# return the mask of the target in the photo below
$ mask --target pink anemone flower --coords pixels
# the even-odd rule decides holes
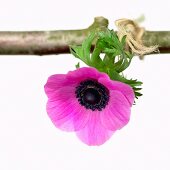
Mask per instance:
[[[132,88],[128,85],[121,82],[111,80],[107,74],[99,72],[96,68],[85,67],[84,68],[80,68],[74,71],[71,71],[66,74],[56,74],[49,77],[45,86],[45,91],[48,97],[47,108],[47,112],[51,120],[56,127],[62,130],[67,131],[75,131],[76,134],[81,141],[88,145],[100,145],[106,142],[112,135],[116,130],[120,129],[125,126],[128,122],[130,118],[130,110],[132,105],[134,101],[134,93]]]

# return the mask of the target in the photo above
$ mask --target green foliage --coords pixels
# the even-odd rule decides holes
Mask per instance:
[[[126,39],[125,35],[121,40],[121,42],[118,37],[114,31],[112,30],[105,30],[107,31],[97,32],[92,32],[84,41],[81,46],[71,46],[70,49],[71,53],[77,58],[78,58],[88,65],[92,67],[96,67],[99,71],[107,73],[112,80],[115,80],[120,81],[129,85],[133,88],[136,98],[137,98],[142,95],[139,91],[142,89],[138,87],[142,86],[142,82],[135,80],[131,79],[127,79],[127,78],[123,76],[123,71],[128,68],[130,64],[133,57],[132,53],[129,53],[131,52],[125,50]],[[101,53],[103,53],[105,58],[101,58]],[[75,68],[79,68],[79,64],[77,64]],[[93,51],[92,47],[94,47]]]
[[[80,68],[80,63],[79,62],[75,65],[76,69]]]

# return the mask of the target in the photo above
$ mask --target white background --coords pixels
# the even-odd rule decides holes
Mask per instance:
[[[55,128],[46,114],[46,103],[47,99],[43,87],[47,79],[51,74],[66,73],[70,70],[73,70],[77,60],[70,55],[56,55],[39,57],[37,56],[0,56],[0,170],[103,170],[170,170],[170,78],[169,74],[170,62],[170,54],[165,55],[154,55],[146,56],[144,62],[135,57],[130,68],[127,72],[127,76],[137,78],[144,82],[143,89],[143,95],[132,109],[131,120],[127,126],[114,134],[110,140],[100,147],[90,147],[80,142],[74,133],[69,133],[63,132]],[[170,30],[170,1],[160,0],[152,1],[124,0],[84,1],[76,0],[68,1],[64,0],[60,1],[54,0],[0,0],[0,30],[4,31],[11,30],[39,30],[62,29],[71,29],[86,28],[92,23],[95,16],[103,16],[109,19],[110,23],[109,27],[115,29],[114,20],[121,18],[128,18],[135,19],[144,13],[146,20],[141,24],[148,30]]]

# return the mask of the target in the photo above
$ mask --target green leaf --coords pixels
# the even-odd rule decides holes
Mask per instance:
[[[141,86],[142,84],[142,82],[138,81],[135,79],[136,80],[131,79],[129,80],[123,76],[120,75],[120,74],[113,70],[109,70],[108,75],[109,73],[110,78],[113,80],[119,81],[125,83],[129,85],[133,88],[135,95],[136,99],[137,98],[141,96],[143,95],[139,92],[142,88],[138,88],[135,86]]]
[[[91,60],[90,55],[90,54],[92,43],[94,40],[95,36],[95,32],[93,32],[87,37],[89,38],[85,39],[82,45],[83,55],[84,58],[86,58],[87,63],[90,64],[90,58]]]
[[[124,35],[121,40],[121,45],[124,47],[126,44],[126,35]]]
[[[112,80],[114,80],[122,82],[127,84],[133,88],[135,95],[136,99],[137,98],[142,95],[140,92],[143,89],[140,87],[143,83],[135,79],[127,79],[127,78],[123,76],[123,71],[127,69],[131,63],[131,62],[133,58],[133,54],[129,51],[125,51],[126,40],[126,36],[122,36],[121,42],[119,39],[116,33],[112,30],[107,29],[109,30],[92,32],[91,33],[84,41],[81,46],[71,46],[70,49],[71,53],[77,58],[78,58],[88,65],[92,67],[96,67],[99,71],[107,73]],[[101,53],[104,53],[104,59],[101,59]],[[76,66],[76,68],[80,68],[79,63]],[[92,49],[92,44],[95,50],[91,51]]]
[[[97,48],[95,48],[92,53],[91,57],[91,61],[92,65],[93,66],[97,68],[103,67],[104,65],[104,64],[101,58],[100,57],[101,49]]]
[[[75,65],[76,69],[80,68],[80,63],[79,62]]]
[[[81,59],[82,61],[86,62],[86,60],[84,59],[82,47],[80,46],[71,46],[70,49],[71,53],[77,58]]]

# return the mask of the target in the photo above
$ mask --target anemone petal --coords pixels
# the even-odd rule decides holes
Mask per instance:
[[[83,67],[77,70],[71,71],[68,72],[67,76],[68,80],[75,80],[79,82],[80,82],[89,78],[93,79],[97,79],[96,80],[100,78],[108,78],[108,75],[106,73],[102,73],[100,72],[95,68],[91,67],[87,68],[88,67]]]
[[[110,91],[110,99],[109,104],[105,109],[102,113],[101,111],[100,117],[102,124],[104,127],[110,130],[116,130],[120,129],[126,125],[129,121],[130,117],[130,107],[127,100],[121,92],[117,91]]]
[[[51,76],[50,76],[47,81],[47,82],[44,87],[45,93],[47,94],[48,98],[50,98],[55,95],[55,93],[57,90],[66,86],[76,86],[75,83],[74,81],[74,83],[70,81],[66,78],[66,75],[62,74],[56,74]]]
[[[134,102],[134,95],[135,97],[133,89],[128,85],[124,83],[117,81],[107,79],[103,78],[101,78],[100,77],[99,82],[105,86],[110,90],[115,90],[119,91],[125,96],[128,101],[130,105],[131,107]]]
[[[114,132],[115,131],[111,131],[103,127],[103,126],[100,121],[100,112],[96,111],[95,112],[89,111],[92,113],[88,113],[89,115],[89,119],[85,127],[79,131],[76,131],[76,134],[80,140],[86,144],[91,146],[100,145],[104,144],[112,135]]]
[[[80,105],[75,97],[74,90],[75,88],[66,86],[61,89],[57,90],[55,94],[52,99],[49,99],[47,103],[47,112],[52,121],[56,127],[62,130],[69,131],[75,131],[80,129],[84,127],[86,124],[88,120],[88,114],[84,114],[86,110]]]

